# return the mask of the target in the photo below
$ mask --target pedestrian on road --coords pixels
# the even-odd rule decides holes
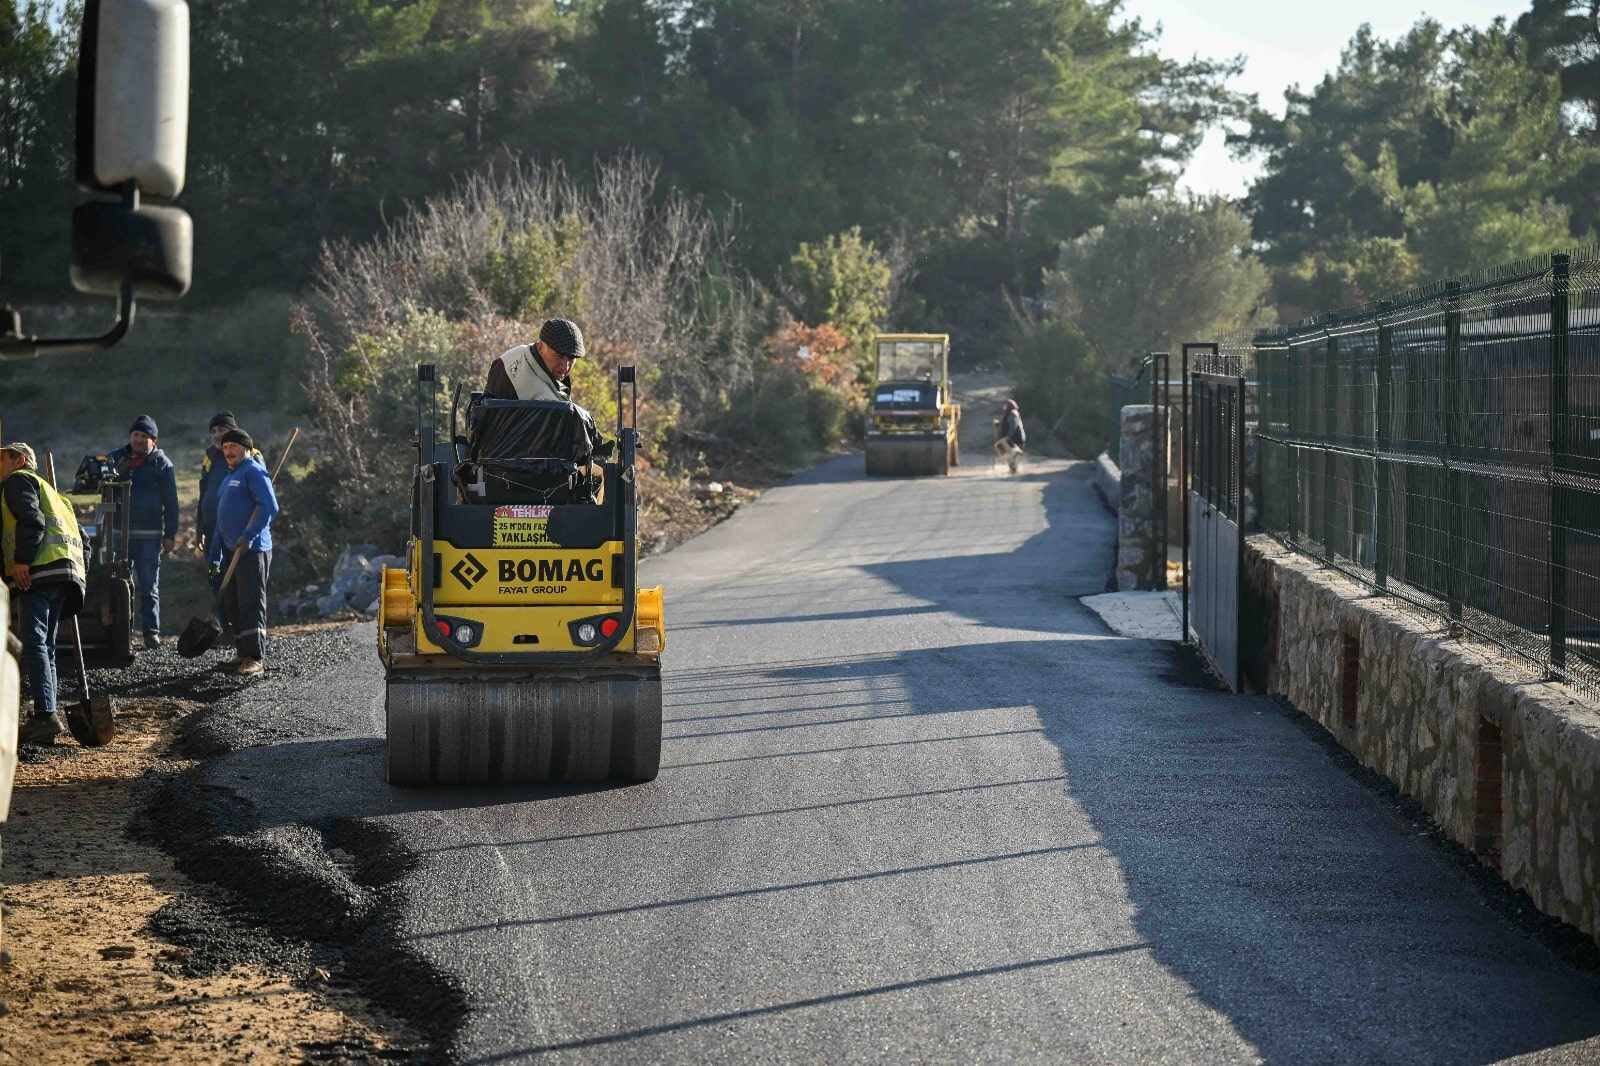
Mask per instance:
[[[223,597],[224,612],[235,633],[236,657],[228,667],[241,675],[252,676],[264,673],[267,615],[267,589],[272,555],[271,522],[280,510],[270,477],[248,433],[236,427],[222,434],[220,447],[229,470],[217,489],[217,522],[209,539],[209,563],[224,567],[234,551],[243,545],[233,578]]]
[[[138,593],[140,620],[146,649],[160,646],[160,571],[162,556],[174,550],[179,521],[179,512],[174,464],[159,447],[156,422],[150,415],[140,415],[131,423],[128,446],[113,451],[109,457],[120,478],[131,480],[131,551]]]
[[[1026,443],[1026,436],[1019,407],[1014,399],[1008,399],[1004,402],[1003,413],[994,447],[997,455],[1005,461],[1011,474],[1017,473]]]
[[[38,473],[35,452],[25,443],[0,444],[0,561],[8,586],[16,592],[23,648],[23,664],[33,702],[32,716],[19,732],[22,742],[48,746],[66,728],[56,710],[58,689],[55,656],[58,627],[61,619],[75,616],[82,608],[85,590],[85,565],[82,539],[72,506]]]

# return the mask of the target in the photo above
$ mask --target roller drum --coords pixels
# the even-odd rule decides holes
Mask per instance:
[[[386,761],[388,781],[401,785],[594,782],[613,778],[641,781],[655,778],[660,760],[662,697],[659,666],[582,672],[501,674],[446,670],[409,677],[402,671],[390,677],[386,695]]]

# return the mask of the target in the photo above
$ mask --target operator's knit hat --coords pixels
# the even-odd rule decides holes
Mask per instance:
[[[223,410],[213,416],[208,424],[208,430],[217,428],[230,429],[239,429],[236,417],[231,411]]]
[[[153,438],[158,438],[157,424],[150,415],[141,415],[136,417],[129,429],[129,432],[141,431]]]
[[[254,442],[248,433],[242,429],[235,427],[222,435],[221,443],[233,443],[239,445],[248,451],[254,449]]]
[[[13,453],[22,457],[27,467],[32,468],[37,468],[37,461],[35,453],[31,446],[22,442],[13,442],[0,445],[0,451]]]
[[[575,359],[584,357],[586,353],[585,345],[581,331],[575,322],[563,318],[548,319],[542,325],[538,339],[548,345],[559,354]]]

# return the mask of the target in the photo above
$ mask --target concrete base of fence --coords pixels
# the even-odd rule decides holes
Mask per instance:
[[[1096,469],[1094,475],[1094,484],[1107,507],[1113,515],[1117,514],[1120,506],[1122,474],[1115,461],[1106,453],[1102,451],[1096,459]]]
[[[1600,939],[1600,708],[1569,686],[1536,682],[1492,646],[1450,636],[1441,622],[1427,620],[1306,557],[1289,553],[1267,537],[1255,536],[1246,543],[1245,601],[1241,606],[1247,676],[1261,689],[1287,697],[1298,709],[1321,724],[1361,761],[1421,803],[1443,831],[1532,898],[1536,907]]]

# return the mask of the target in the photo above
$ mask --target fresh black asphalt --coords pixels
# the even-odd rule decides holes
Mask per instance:
[[[184,795],[226,813],[227,830],[254,842],[325,849],[321,887],[298,899],[293,858],[254,888],[292,913],[345,899],[314,931],[337,939],[340,922],[409,989],[412,1009],[434,1007],[439,1056],[462,1062],[1354,1062],[1600,1061],[1600,985],[1503,913],[1480,878],[1277,702],[1217,692],[1173,645],[1114,637],[1075,598],[1104,590],[1114,532],[1081,464],[1038,464],[1015,478],[972,467],[949,479],[865,480],[859,457],[838,459],[750,505],[722,526],[645,566],[645,581],[667,586],[666,735],[662,776],[649,786],[398,791],[382,783],[382,682],[368,626],[339,637],[201,720],[187,740],[207,760]],[[241,851],[234,884],[249,892],[256,868]],[[233,860],[223,851],[206,860],[222,881]]]

